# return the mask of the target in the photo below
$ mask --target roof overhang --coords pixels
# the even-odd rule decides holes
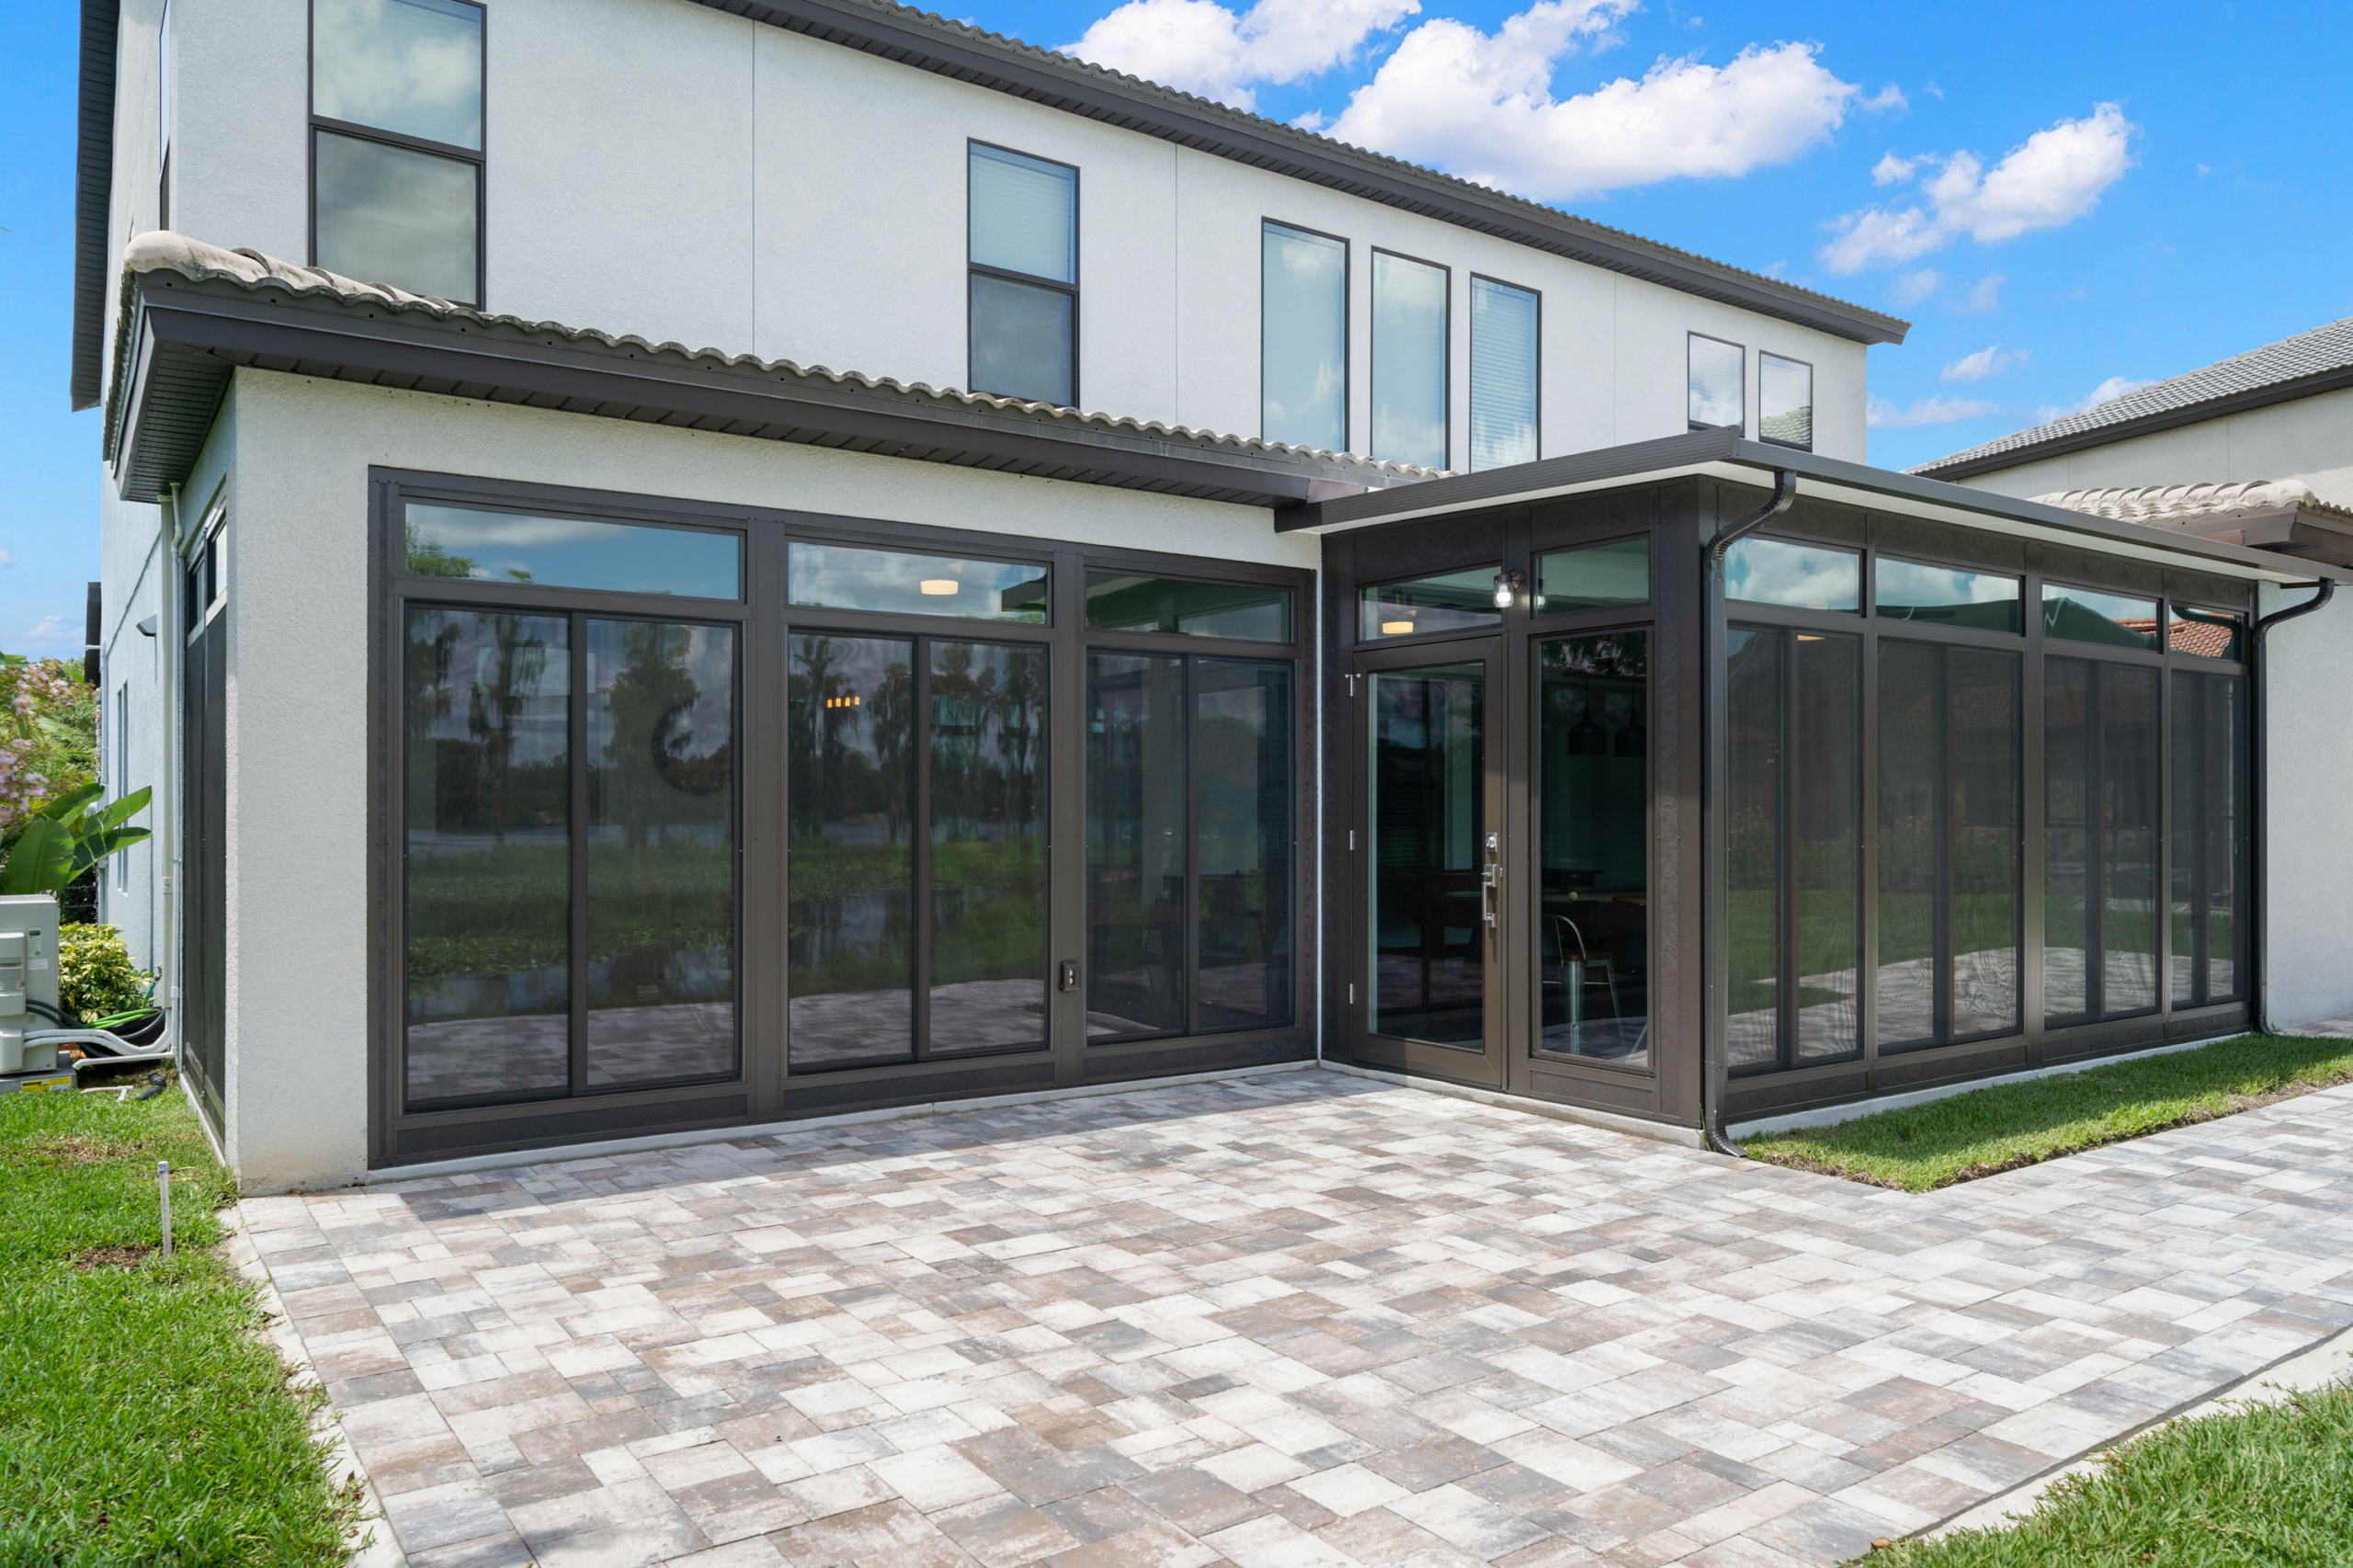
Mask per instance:
[[[1983,531],[2274,584],[2304,584],[2318,576],[2353,582],[2353,569],[2259,548],[2077,512],[1990,492],[1751,441],[1728,429],[1703,431],[1324,501],[1279,517],[1278,529],[1328,533],[1699,476],[1769,489],[1779,470],[1795,474],[1800,496],[1962,526]]]
[[[308,296],[165,272],[129,275],[109,413],[108,449],[123,499],[153,500],[193,469],[235,369],[247,367],[350,382],[1266,507],[1290,508],[1392,480],[1379,464],[1055,410],[888,385],[823,372],[457,312],[438,315],[320,292]]]
[[[81,6],[71,384],[71,406],[76,411],[97,405],[103,391],[105,320],[108,293],[108,246],[111,205],[119,0],[84,0]]]

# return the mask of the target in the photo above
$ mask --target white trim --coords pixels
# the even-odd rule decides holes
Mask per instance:
[[[1540,1100],[1427,1077],[1415,1077],[1326,1060],[1321,1063],[1322,1069],[1402,1087],[1428,1092],[1690,1148],[1705,1147],[1700,1129],[1599,1109]]]
[[[2241,1028],[2189,1041],[2177,1042],[2135,1051],[2096,1057],[1984,1078],[1972,1079],[1745,1121],[1725,1128],[1725,1136],[1734,1142],[1790,1130],[1833,1125],[1872,1114],[1929,1103],[1972,1091],[2082,1072],[2119,1062],[2136,1061],[2191,1050],[2249,1033]]]
[[[377,1185],[764,1137],[862,1124],[1110,1095],[1150,1092],[1160,1089],[1317,1068],[1314,1059],[1302,1060],[1172,1076],[1060,1087],[1051,1089],[875,1108],[754,1125],[736,1125],[524,1150],[507,1151],[371,1169],[354,1179],[354,1185]]]

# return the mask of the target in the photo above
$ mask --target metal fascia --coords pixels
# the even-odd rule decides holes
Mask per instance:
[[[77,411],[97,405],[103,392],[106,313],[110,291],[108,261],[112,186],[119,0],[84,0],[81,8],[76,166],[75,228],[70,387],[71,407]]]

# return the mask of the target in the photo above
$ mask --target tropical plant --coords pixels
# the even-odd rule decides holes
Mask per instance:
[[[91,782],[50,801],[23,824],[0,867],[0,894],[59,893],[115,852],[151,836],[149,829],[127,825],[130,818],[146,807],[152,791],[145,787],[100,809],[90,809],[102,792],[100,786]]]
[[[136,969],[117,926],[78,923],[62,926],[59,934],[59,998],[61,1007],[92,1026],[150,1010],[155,976]]]
[[[31,660],[22,655],[0,653],[0,843],[12,838],[48,801],[96,778],[97,692],[77,680],[63,660]]]

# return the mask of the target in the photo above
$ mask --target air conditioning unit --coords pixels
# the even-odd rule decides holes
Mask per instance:
[[[31,1073],[51,1074],[57,1067],[57,1046],[53,1040],[28,1040],[28,1036],[54,1031],[59,995],[58,944],[59,907],[53,895],[0,895],[0,1077]],[[48,1010],[44,1015],[29,1004],[38,1004]]]

